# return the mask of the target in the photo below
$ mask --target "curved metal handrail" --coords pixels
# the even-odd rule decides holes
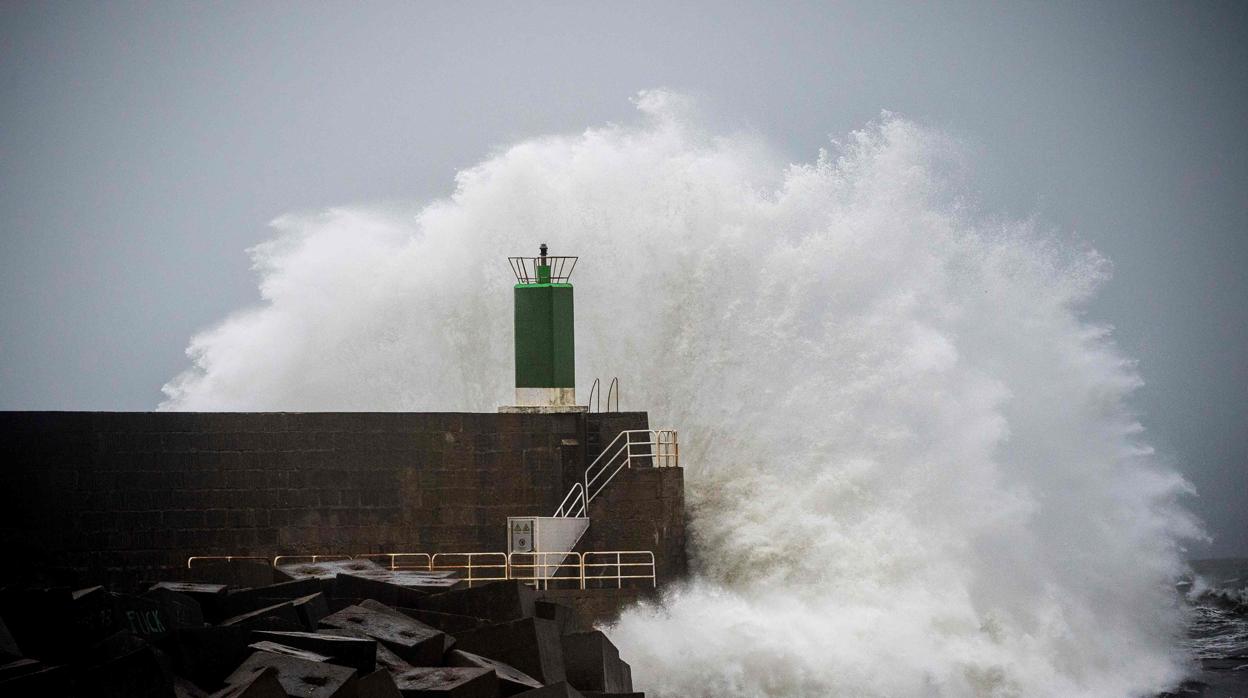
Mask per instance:
[[[576,482],[572,487],[559,506],[554,515],[556,517],[584,517],[587,506],[584,494],[585,491],[582,483]]]
[[[615,398],[615,412],[619,412],[619,404],[620,390],[618,377],[613,377],[608,389],[607,400],[607,412],[612,412],[611,404],[612,394]]]
[[[587,401],[587,406],[594,405],[593,412],[601,412],[600,397],[600,378],[595,378],[591,387]]]

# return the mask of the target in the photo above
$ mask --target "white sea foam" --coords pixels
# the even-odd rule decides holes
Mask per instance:
[[[193,338],[189,351],[195,366],[167,384],[165,410],[490,410],[511,400],[511,282],[503,255],[532,254],[543,241],[557,254],[577,254],[577,348],[582,392],[593,375],[622,377],[625,408],[648,409],[653,423],[680,428],[691,508],[696,578],[663,601],[627,613],[612,632],[641,687],[653,696],[1129,696],[1154,690],[1179,677],[1181,617],[1170,581],[1181,571],[1177,545],[1200,531],[1176,502],[1189,487],[1146,447],[1126,399],[1141,381],[1103,327],[1081,318],[1081,309],[1108,273],[1096,252],[1037,230],[1032,222],[993,219],[966,202],[958,175],[969,164],[957,142],[889,114],[810,163],[787,165],[756,138],[707,134],[679,96],[652,91],[640,96],[641,123],[521,142],[458,174],[454,196],[422,207],[417,215],[355,206],[276,220],[277,238],[252,249],[264,302]]]

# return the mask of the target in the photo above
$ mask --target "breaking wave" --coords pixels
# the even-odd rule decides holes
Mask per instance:
[[[511,400],[511,279],[503,256],[533,253],[543,241],[557,254],[578,254],[578,348],[582,391],[594,375],[622,377],[625,409],[649,409],[652,423],[680,428],[687,472],[696,575],[661,601],[626,612],[611,634],[644,690],[654,696],[1130,696],[1160,689],[1181,677],[1186,659],[1178,648],[1184,621],[1172,584],[1183,570],[1178,546],[1200,529],[1177,502],[1190,487],[1152,453],[1126,400],[1141,381],[1104,326],[1085,320],[1081,311],[1108,273],[1097,252],[1024,222],[979,212],[961,176],[972,164],[956,140],[888,114],[806,163],[788,164],[759,138],[708,133],[683,97],[656,90],[639,95],[640,122],[521,142],[458,174],[454,195],[411,212],[357,206],[280,217],[275,238],[251,249],[264,302],[194,337],[188,350],[194,366],[165,385],[164,410],[491,410]]]

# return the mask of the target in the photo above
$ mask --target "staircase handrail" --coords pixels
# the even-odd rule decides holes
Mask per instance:
[[[584,517],[587,507],[587,503],[584,496],[584,485],[580,482],[576,482],[572,487],[555,513],[554,517]]]

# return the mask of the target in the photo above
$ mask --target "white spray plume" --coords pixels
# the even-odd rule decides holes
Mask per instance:
[[[967,164],[956,141],[888,114],[813,163],[787,165],[758,139],[707,134],[679,95],[649,91],[638,99],[642,123],[522,142],[459,174],[454,196],[423,207],[415,217],[378,209],[344,208],[275,220],[278,237],[252,249],[265,302],[192,339],[194,367],[167,384],[165,410],[493,410],[511,399],[511,278],[503,256],[532,253],[545,241],[554,254],[579,254],[577,347],[582,391],[594,375],[621,377],[625,408],[650,410],[653,423],[681,429],[697,575],[663,600],[627,612],[612,632],[640,685],[652,696],[1129,696],[1160,689],[1180,676],[1184,659],[1174,648],[1183,623],[1171,582],[1181,569],[1179,546],[1200,528],[1177,503],[1189,486],[1146,447],[1126,399],[1141,381],[1102,327],[1082,320],[1081,309],[1107,274],[1106,262],[1090,249],[1053,240],[1029,222],[992,220],[964,202],[956,174]]]

